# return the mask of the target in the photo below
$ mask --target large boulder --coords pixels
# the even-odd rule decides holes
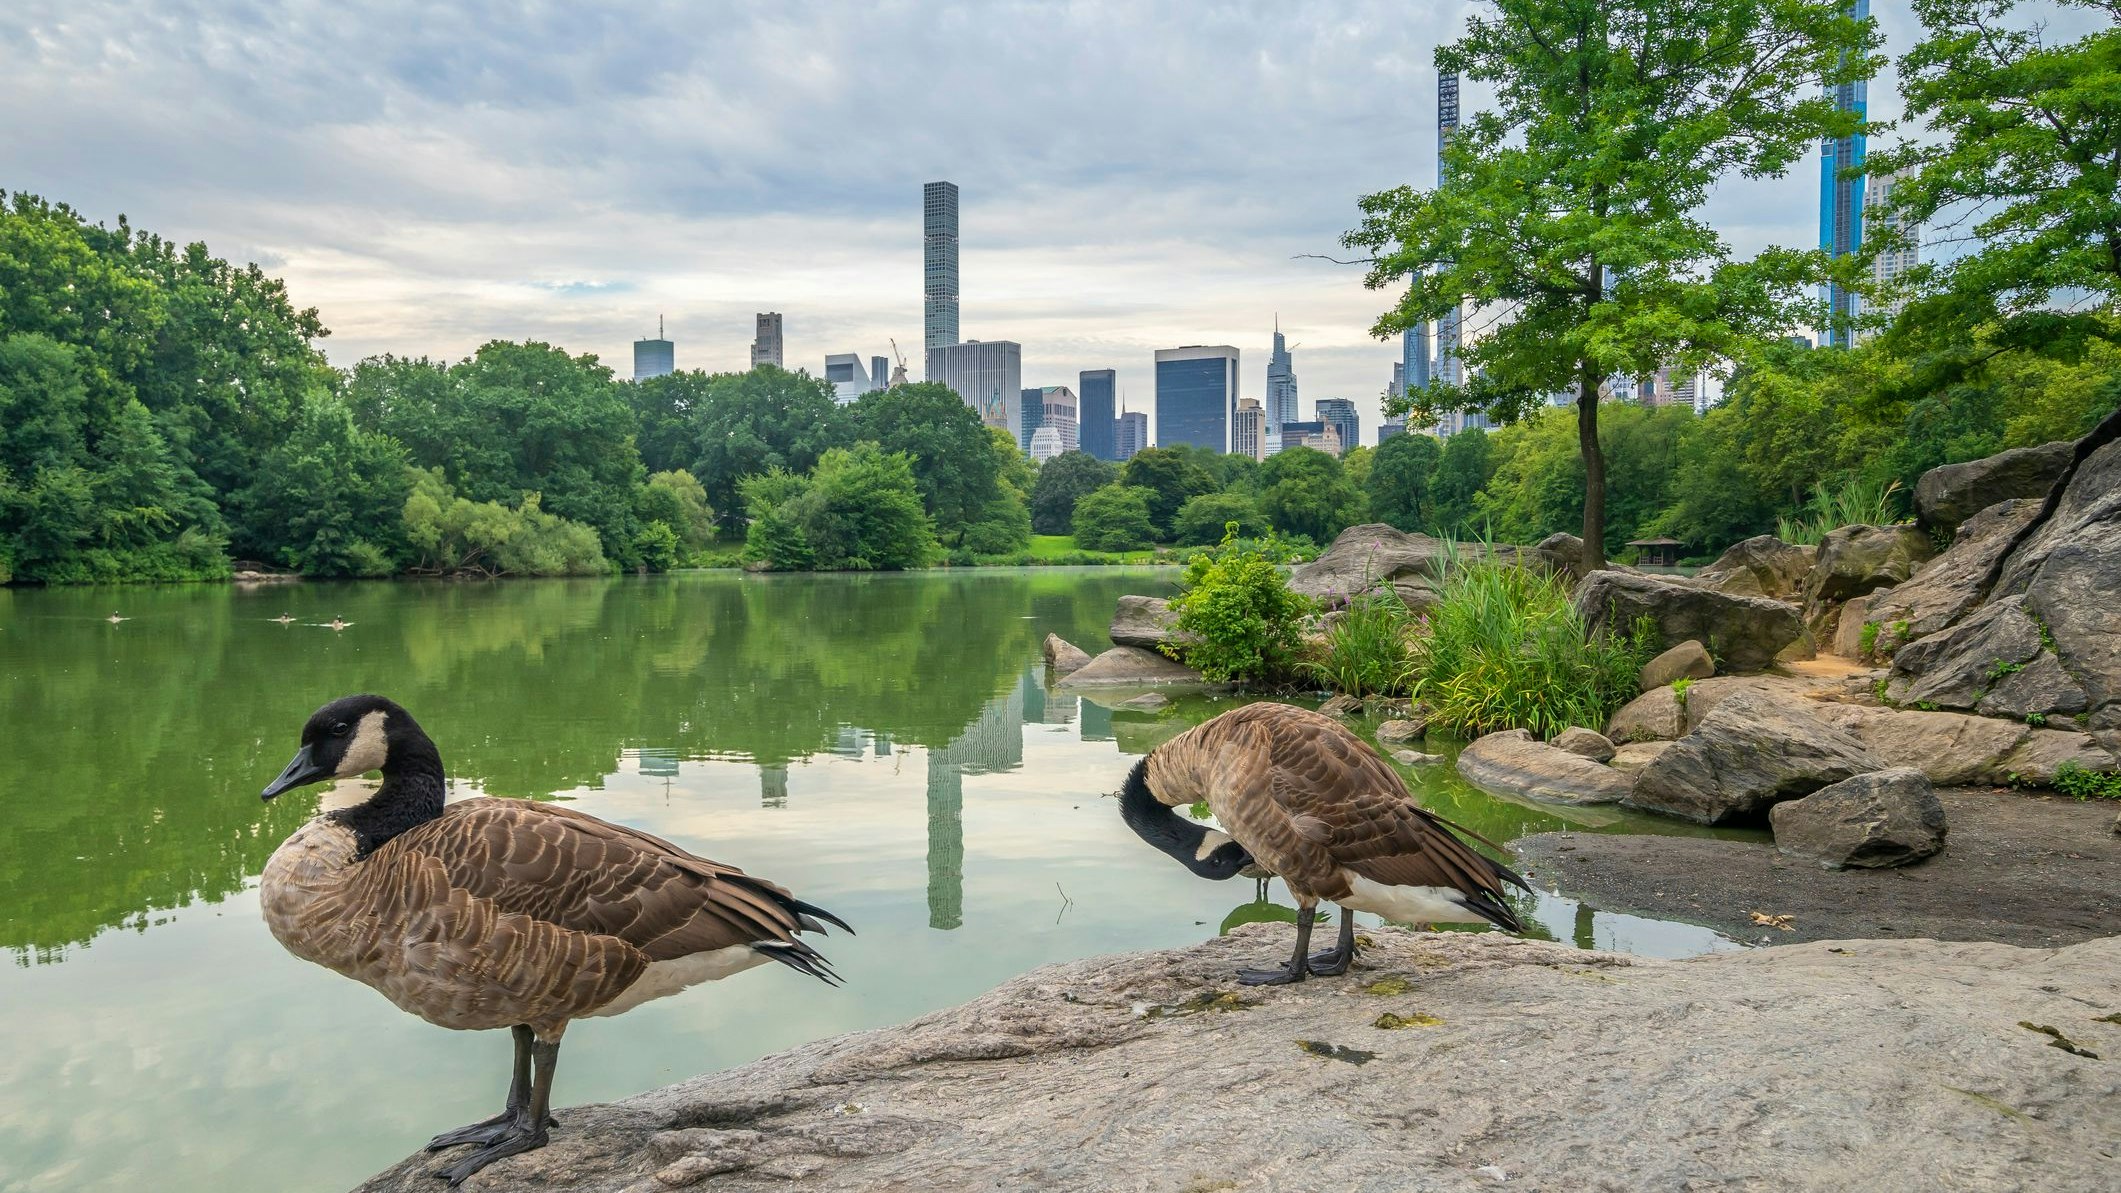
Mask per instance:
[[[1787,543],[1772,535],[1759,535],[1732,545],[1694,578],[1698,581],[1723,591],[1746,595],[1761,595],[1782,599],[1795,599],[1802,595],[1804,583],[1814,564],[1816,547]]]
[[[2121,413],[2115,414],[2085,443],[2088,453],[2067,477],[2052,513],[2005,559],[1994,596],[2024,594],[2026,612],[2045,626],[2061,665],[2087,695],[2089,725],[2096,730],[2121,730],[2121,596],[2121,509]]]
[[[2039,513],[2040,502],[2020,499],[1998,503],[1961,522],[1951,547],[1918,569],[1908,581],[1872,593],[1859,612],[1852,601],[1842,614],[1843,629],[1859,632],[1864,624],[1878,627],[1872,631],[1875,653],[1890,652],[1906,642],[1935,633],[1959,621],[1986,597],[1998,563],[2020,533]],[[1842,651],[1837,639],[1837,652],[1855,657],[1857,650]]]
[[[1552,738],[1548,744],[1555,748],[1601,763],[1607,763],[1615,754],[1615,745],[1601,734],[1587,728],[1578,726],[1566,729]]]
[[[1091,656],[1056,634],[1048,633],[1043,642],[1043,655],[1050,674],[1055,678],[1063,677],[1079,669],[1091,661]]]
[[[1098,655],[1091,661],[1062,679],[1057,686],[1062,688],[1152,686],[1205,683],[1202,673],[1172,660],[1157,652],[1136,647],[1117,646]]]
[[[1485,557],[1508,563],[1551,566],[1545,556],[1536,549],[1462,542],[1454,545],[1428,535],[1403,532],[1385,523],[1357,525],[1344,530],[1316,560],[1295,569],[1288,580],[1291,591],[1334,605],[1344,603],[1351,596],[1389,585],[1411,609],[1422,610],[1436,603],[1434,581],[1441,576],[1454,550],[1462,558]]]
[[[1886,695],[1894,702],[1925,708],[1963,710],[1975,708],[1995,684],[2043,653],[2039,625],[2024,611],[2025,597],[2011,597],[1990,603],[1954,627],[1907,644],[1895,654]]]
[[[1915,497],[1918,519],[1925,526],[1953,529],[1978,512],[2007,499],[2043,499],[2071,461],[2075,443],[2060,441],[2033,447],[2013,449],[1978,460],[1940,466],[1923,473],[1916,483]]]
[[[1981,715],[2021,721],[2036,719],[2043,722],[2052,717],[2073,716],[2087,711],[2087,695],[2051,652],[2044,650],[2022,667],[1997,679],[1975,708]]]
[[[1838,702],[1813,703],[1810,712],[1858,740],[1888,766],[1918,768],[1937,786],[2028,784],[2046,786],[2065,765],[2093,771],[2113,770],[2121,762],[2092,735],[2072,730],[2033,727],[2022,722],[1949,711],[1892,710]]]
[[[1776,802],[1801,797],[1852,776],[1884,768],[1885,763],[1852,736],[1815,719],[1789,701],[1742,693],[1724,700],[1693,730],[1639,770],[1625,804],[1708,824],[1756,821]]]
[[[1583,577],[1582,538],[1566,532],[1556,532],[1543,539],[1532,549],[1546,567],[1559,574],[1567,576],[1572,582]]]
[[[1947,830],[1945,811],[1923,771],[1911,768],[1893,768],[1856,776],[1827,786],[1806,797],[1773,805],[1769,814],[1777,848],[1784,853],[1813,859],[1830,869],[1899,867],[1927,858],[1944,848]]]
[[[1177,617],[1166,599],[1134,595],[1119,597],[1109,632],[1112,644],[1153,650],[1179,636],[1176,629]]]
[[[1614,769],[1630,774],[1637,773],[1672,745],[1670,741],[1641,741],[1627,743],[1617,747],[1608,764]]]
[[[1690,639],[1702,642],[1727,670],[1756,671],[1771,665],[1779,651],[1798,639],[1803,629],[1795,610],[1782,602],[1760,597],[1736,596],[1674,580],[1643,574],[1604,570],[1588,575],[1577,588],[1574,604],[1591,629],[1626,634],[1642,616],[1651,619],[1654,646],[1661,651]]]
[[[1684,735],[1687,729],[1685,710],[1673,688],[1667,686],[1644,692],[1614,713],[1607,724],[1604,735],[1611,741],[1620,745],[1633,742],[1670,741]]]
[[[1935,553],[1929,536],[1913,525],[1874,526],[1853,524],[1829,532],[1821,543],[1803,592],[1808,610],[1834,604],[1905,581]]]
[[[1698,641],[1691,639],[1671,647],[1650,660],[1641,670],[1638,677],[1639,689],[1646,691],[1666,686],[1680,679],[1703,679],[1714,675],[1715,665],[1706,648]]]
[[[1460,777],[1491,794],[1582,804],[1617,803],[1628,796],[1631,783],[1625,774],[1572,752],[1539,741],[1522,729],[1488,734],[1467,745],[1456,760]]]

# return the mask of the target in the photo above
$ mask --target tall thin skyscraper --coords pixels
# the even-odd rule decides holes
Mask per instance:
[[[1293,369],[1293,359],[1283,334],[1279,330],[1277,317],[1268,367],[1263,406],[1266,433],[1269,439],[1278,434],[1280,424],[1298,419],[1298,381]]]
[[[924,348],[932,355],[934,350],[959,343],[959,190],[953,182],[941,181],[924,184],[923,198],[924,248]],[[928,380],[938,380],[932,373]]]
[[[1911,175],[1911,170],[1905,169],[1887,175],[1868,175],[1864,206],[1878,225],[1904,234],[1900,246],[1880,252],[1873,258],[1871,273],[1874,285],[1888,286],[1920,262],[1921,225],[1910,223],[1891,211],[1888,205],[1894,185]],[[1878,313],[1895,317],[1906,303],[1904,295],[1884,299],[1877,304]]]
[[[1438,321],[1433,375],[1437,383],[1447,386],[1459,386],[1463,381],[1459,362],[1463,311],[1462,304],[1451,309]],[[1444,148],[1459,122],[1459,77],[1454,71],[1439,74],[1438,105],[1438,183],[1442,184],[1448,175],[1443,156]],[[1417,372],[1409,359],[1408,384],[1427,387],[1429,370],[1425,366]]]
[[[650,377],[666,375],[674,371],[674,344],[664,337],[662,319],[659,315],[657,337],[651,340],[647,339],[635,341],[633,346],[634,362],[634,380],[638,381]]]
[[[783,316],[777,312],[761,312],[755,316],[755,336],[751,349],[751,364],[754,369],[763,363],[784,368],[783,343]]]
[[[1117,461],[1115,442],[1115,403],[1116,371],[1111,369],[1081,371],[1079,378],[1079,448],[1097,459]]]
[[[1860,133],[1822,143],[1821,248],[1833,259],[1859,251],[1862,244],[1862,205],[1865,181],[1861,174],[1866,154],[1866,138]],[[1853,321],[1858,309],[1857,295],[1835,282],[1825,287],[1828,323],[1821,342],[1845,347],[1854,345]],[[1837,109],[1864,117],[1867,101],[1867,82],[1860,80],[1831,87],[1828,92]],[[1869,17],[1869,0],[1848,0],[1847,11],[1858,21]]]

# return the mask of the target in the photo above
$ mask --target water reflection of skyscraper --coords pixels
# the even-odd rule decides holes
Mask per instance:
[[[930,928],[948,931],[963,923],[963,866],[962,779],[965,774],[999,773],[1021,766],[1027,685],[1021,681],[1008,692],[989,700],[965,730],[947,745],[929,751],[927,762],[928,891]]]

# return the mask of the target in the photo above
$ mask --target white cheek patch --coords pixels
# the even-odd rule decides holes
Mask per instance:
[[[1196,852],[1195,861],[1205,861],[1220,847],[1231,842],[1232,838],[1223,832],[1211,829],[1207,830]]]
[[[386,712],[375,710],[363,716],[335,772],[338,777],[349,777],[381,769],[387,760],[387,742],[385,734]]]

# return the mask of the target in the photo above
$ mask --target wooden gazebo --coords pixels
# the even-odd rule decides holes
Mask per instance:
[[[1631,541],[1626,545],[1637,550],[1637,565],[1655,567],[1678,567],[1680,552],[1684,544],[1677,540],[1666,537]]]

